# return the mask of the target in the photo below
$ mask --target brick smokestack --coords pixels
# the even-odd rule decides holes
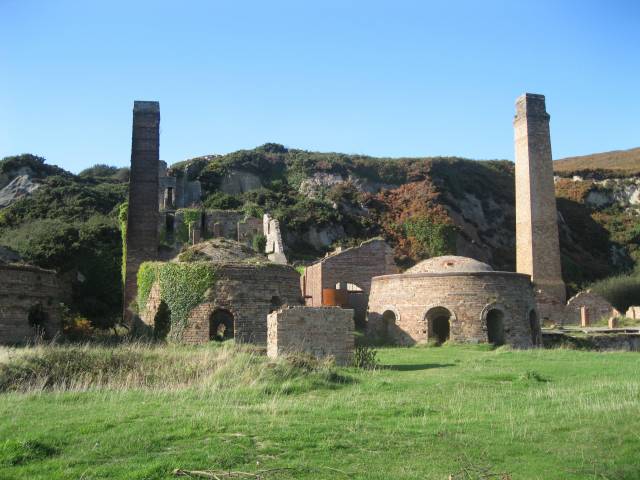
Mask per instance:
[[[546,110],[544,95],[526,93],[516,99],[516,113],[514,121],[515,139],[516,203],[516,236],[517,272],[530,275],[535,287],[538,310],[543,320],[548,320],[561,323],[566,299],[565,285],[562,279],[553,168],[549,124],[550,117]]]
[[[123,305],[125,322],[131,326],[135,314],[128,308],[137,296],[137,273],[141,263],[157,259],[158,243],[158,181],[159,159],[159,130],[160,116],[159,103],[151,101],[135,101],[133,111],[132,143],[126,242],[126,264]]]

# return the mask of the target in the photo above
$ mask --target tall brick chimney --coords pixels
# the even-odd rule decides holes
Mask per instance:
[[[133,111],[132,143],[126,242],[126,265],[123,304],[123,318],[127,324],[132,325],[133,312],[128,308],[137,296],[137,273],[141,262],[157,259],[158,243],[158,181],[159,159],[159,130],[160,116],[159,103],[151,101],[135,101]]]
[[[550,117],[546,110],[544,95],[525,93],[516,99],[516,113],[514,121],[515,140],[516,202],[516,234],[517,272],[531,275],[535,290],[539,313],[543,320],[561,323],[566,299],[565,285],[562,279],[556,204],[549,124]]]

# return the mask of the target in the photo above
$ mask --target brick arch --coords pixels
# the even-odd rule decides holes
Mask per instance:
[[[457,320],[457,316],[454,309],[450,305],[441,303],[433,303],[424,308],[422,315],[426,334],[427,341],[441,334],[432,332],[434,325],[430,325],[429,314],[435,310],[440,309],[446,310],[449,314],[448,321],[447,339],[454,339],[455,333],[454,333]],[[432,320],[436,321],[437,317]]]

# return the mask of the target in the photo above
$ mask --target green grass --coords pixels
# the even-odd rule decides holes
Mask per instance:
[[[35,381],[22,392],[0,393],[0,478],[171,479],[173,469],[254,471],[287,467],[263,478],[310,479],[444,479],[499,478],[528,479],[640,479],[640,357],[635,353],[601,353],[567,350],[516,351],[475,346],[446,346],[438,348],[383,348],[377,354],[384,367],[370,372],[295,361],[271,363],[253,350],[227,346],[149,348],[129,347],[146,367],[121,374],[112,371],[109,382],[89,374],[82,382],[66,386],[60,377],[42,390]],[[24,372],[30,356],[48,355],[48,346],[36,352],[8,351],[0,355],[0,364]],[[95,354],[104,360],[86,363],[105,366],[104,357],[113,353],[104,347]],[[189,368],[190,380],[178,380],[181,368]],[[13,384],[5,369],[5,386]],[[35,376],[54,373],[36,369]]]

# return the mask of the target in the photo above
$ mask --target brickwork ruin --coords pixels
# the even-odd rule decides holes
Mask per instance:
[[[34,266],[18,264],[7,264],[0,262],[0,344],[14,344],[23,343],[37,336],[42,336],[46,339],[51,339],[61,332],[60,304],[62,293],[60,284],[55,271],[42,269]]]
[[[263,233],[266,238],[265,252],[270,260],[275,263],[282,264],[287,264],[288,262],[284,250],[284,244],[281,233],[279,221],[273,218],[268,214],[264,214],[263,219]]]
[[[272,358],[298,352],[306,353],[320,359],[333,357],[338,365],[348,365],[352,358],[354,347],[354,329],[353,310],[334,307],[300,307],[285,308],[275,311],[268,316],[268,330],[267,355]]]
[[[621,315],[606,299],[594,292],[587,290],[581,292],[570,298],[567,304],[564,321],[564,325],[581,325],[581,309],[584,308],[588,319],[588,323],[593,324],[603,320],[607,320],[612,317]]]
[[[221,242],[213,243],[211,251],[213,257],[208,260],[216,267],[215,280],[208,290],[202,302],[189,313],[186,325],[178,340],[184,343],[193,344],[205,343],[216,338],[216,318],[224,319],[226,332],[239,343],[251,343],[259,345],[267,345],[267,314],[285,305],[302,305],[299,283],[299,275],[293,267],[275,264],[255,257],[232,258],[228,252],[225,259],[221,254],[225,247]],[[141,314],[142,322],[154,330],[158,315],[162,308],[163,299],[159,286],[154,285],[148,298],[146,307]],[[200,252],[207,246],[206,242],[192,248]],[[242,248],[238,243],[237,252]],[[230,241],[224,243],[236,243]]]
[[[376,276],[398,273],[393,257],[393,251],[384,240],[375,238],[362,243],[360,246],[346,249],[338,249],[312,265],[306,268],[301,280],[301,286],[306,305],[317,307],[328,304],[327,294],[329,290],[344,290],[346,301],[341,306],[354,309],[356,324],[363,324],[366,314],[366,308],[369,298],[372,278]]]
[[[496,272],[488,265],[465,257],[445,256],[425,260],[403,274],[387,275],[373,278],[369,303],[367,335],[372,338],[383,339],[399,345],[409,345],[431,341],[439,343],[449,340],[459,342],[505,344],[520,348],[525,348],[540,345],[541,336],[532,286],[529,275],[510,272]]]
[[[159,161],[159,130],[160,114],[158,102],[134,101],[132,136],[131,166],[128,207],[126,247],[126,260],[123,304],[125,321],[132,322],[133,314],[129,309],[137,294],[137,273],[141,262],[156,259],[158,247],[158,183]]]
[[[550,115],[546,112],[545,97],[541,95],[525,93],[516,100],[516,113],[514,121],[515,141],[516,211],[516,255],[517,271],[531,276],[535,287],[538,309],[543,320],[558,323],[562,322],[566,293],[564,283],[562,279],[553,170],[549,124]]]

